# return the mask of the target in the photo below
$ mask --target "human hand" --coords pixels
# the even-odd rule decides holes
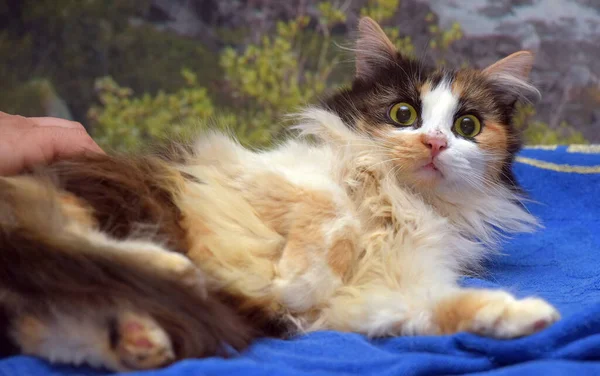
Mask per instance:
[[[40,164],[47,164],[59,159],[67,158],[87,152],[104,153],[87,133],[83,126],[79,123],[62,119],[49,117],[24,117],[0,112],[0,175],[9,175],[16,174]]]

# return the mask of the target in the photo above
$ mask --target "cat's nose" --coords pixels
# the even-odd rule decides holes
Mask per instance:
[[[441,134],[428,134],[423,136],[422,141],[424,145],[431,149],[432,157],[436,157],[440,152],[447,148],[447,140],[445,136]]]

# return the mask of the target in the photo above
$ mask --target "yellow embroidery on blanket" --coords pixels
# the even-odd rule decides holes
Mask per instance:
[[[515,161],[536,167],[549,170],[560,172],[572,173],[587,174],[593,174],[600,173],[600,165],[592,166],[579,166],[559,164],[543,161],[525,157],[517,157]]]
[[[556,150],[558,147],[558,145],[527,145],[522,148],[526,150],[528,149],[537,150]]]
[[[585,145],[573,144],[568,147],[567,150],[568,153],[577,153],[596,154],[600,154],[600,144]]]

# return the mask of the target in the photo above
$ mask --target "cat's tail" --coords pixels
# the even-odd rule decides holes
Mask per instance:
[[[226,355],[229,348],[244,349],[255,334],[244,319],[206,288],[190,288],[188,274],[186,282],[165,273],[157,273],[152,265],[168,267],[144,256],[143,242],[131,243],[110,238],[97,231],[84,232],[86,211],[77,212],[77,204],[68,209],[68,198],[50,181],[35,176],[22,177],[0,178],[0,311],[6,311],[11,318],[22,313],[44,315],[58,307],[62,310],[68,309],[75,314],[84,314],[90,310],[103,310],[111,306],[127,306],[145,312],[154,318],[171,337],[177,359],[218,355]],[[183,255],[172,253],[181,260],[186,260]]]

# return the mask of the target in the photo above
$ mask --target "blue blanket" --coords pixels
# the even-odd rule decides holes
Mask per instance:
[[[550,148],[529,148],[521,153],[516,168],[519,179],[537,203],[529,205],[530,210],[544,221],[545,229],[536,234],[519,236],[508,241],[504,248],[506,255],[495,258],[489,265],[490,272],[485,279],[468,279],[463,282],[470,286],[507,288],[519,295],[535,294],[547,299],[561,311],[564,319],[541,333],[522,339],[506,341],[484,338],[464,333],[442,337],[393,338],[384,340],[369,341],[359,335],[330,332],[314,333],[291,341],[261,340],[240,356],[230,360],[212,359],[182,361],[164,370],[135,373],[143,376],[208,375],[399,375],[476,374],[495,375],[535,375],[600,374],[600,146],[585,149],[565,146]],[[53,366],[31,357],[21,356],[0,360],[0,375],[100,375],[104,373],[90,369]]]

